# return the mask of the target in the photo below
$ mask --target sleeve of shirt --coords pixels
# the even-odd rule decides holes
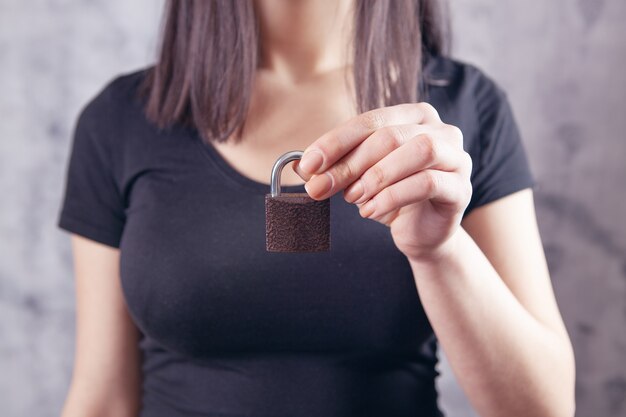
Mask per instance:
[[[124,206],[120,190],[113,174],[113,165],[112,150],[107,144],[107,136],[110,132],[105,123],[100,123],[106,116],[98,99],[94,99],[80,112],[74,131],[69,160],[66,170],[65,188],[57,226],[62,229],[113,247],[119,247],[125,220]],[[95,128],[104,125],[103,129]]]
[[[464,216],[474,209],[508,195],[526,188],[534,188],[536,184],[512,109],[505,93],[494,83],[485,77],[483,85],[477,95],[477,108],[479,131],[479,145],[478,160],[473,160],[473,171],[471,180],[473,189],[472,197],[465,211]]]

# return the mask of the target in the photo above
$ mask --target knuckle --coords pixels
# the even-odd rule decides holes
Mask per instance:
[[[366,128],[370,130],[377,130],[385,125],[385,119],[381,112],[374,109],[361,114],[359,117],[361,124]]]
[[[469,201],[472,197],[472,184],[468,177],[462,177],[459,182],[458,199],[457,201],[459,205],[465,207]]]
[[[423,155],[428,163],[434,163],[437,159],[439,155],[440,150],[436,140],[432,136],[428,134],[420,135],[418,143],[419,152]]]
[[[467,203],[470,201],[473,196],[473,187],[470,181],[468,180],[466,183],[466,201]]]
[[[444,124],[444,129],[446,132],[449,138],[450,138],[456,143],[462,145],[463,143],[463,134],[461,130],[461,129],[454,125],[448,124]]]
[[[430,170],[424,170],[423,173],[423,186],[426,194],[430,199],[434,196],[438,189],[439,185],[437,176]]]
[[[426,115],[430,117],[439,118],[439,116],[438,112],[434,106],[427,102],[419,102],[418,104],[417,102],[418,109],[424,113]]]
[[[343,145],[340,139],[337,136],[333,135],[329,136],[320,142],[317,147],[322,153],[326,159],[330,156],[337,155],[341,155],[343,152]],[[326,164],[329,162],[325,160]]]
[[[365,187],[368,189],[378,190],[384,186],[386,180],[384,170],[378,164],[374,164],[368,171],[364,177],[364,182],[371,185],[371,187]]]
[[[430,103],[426,102],[420,102],[416,104],[420,107],[418,108],[422,109],[424,111],[435,111],[435,108]]]
[[[400,205],[400,197],[392,187],[388,187],[383,190],[382,194],[382,198],[379,198],[378,201],[382,207],[382,209],[389,207],[395,208]]]
[[[405,135],[402,129],[396,126],[388,126],[382,129],[381,139],[385,146],[385,149],[388,153],[399,147],[404,142]]]
[[[333,135],[328,138],[328,140],[323,144],[322,145],[322,151],[326,151],[328,153],[326,154],[335,155],[342,150],[343,146],[342,142],[341,141],[338,136]]]
[[[462,181],[461,186],[462,190],[461,195],[461,202],[465,208],[469,202],[473,194],[473,188],[471,182],[469,179],[470,178],[466,178]]]
[[[331,174],[336,181],[343,183],[347,180],[351,179],[355,173],[355,169],[348,160],[337,162],[332,169]]]
[[[471,172],[473,168],[473,160],[471,156],[468,152],[464,151],[462,154],[462,158],[463,160],[462,162],[465,169],[467,173],[471,173]]]
[[[472,190],[467,181],[459,181],[458,185],[455,188],[452,206],[459,210],[466,208],[471,198]]]

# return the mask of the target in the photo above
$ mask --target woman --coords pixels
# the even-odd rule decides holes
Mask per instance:
[[[439,416],[435,384],[438,343],[446,353],[461,386],[481,416],[572,416],[574,408],[574,367],[571,346],[553,295],[535,217],[532,189],[534,183],[508,102],[502,91],[478,69],[443,56],[443,38],[435,0],[404,1],[344,0],[336,2],[267,0],[249,1],[169,1],[160,55],[157,65],[113,79],[82,111],[75,132],[60,226],[72,233],[77,289],[77,345],[74,374],[62,416]],[[283,191],[306,191],[314,199],[331,198],[332,251],[323,253],[278,254],[265,252],[264,206],[272,163],[284,152],[304,149],[304,158],[283,173]]]

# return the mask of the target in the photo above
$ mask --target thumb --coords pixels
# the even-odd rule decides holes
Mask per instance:
[[[299,160],[295,160],[291,165],[294,172],[299,176],[305,181],[309,181],[311,177],[311,175],[309,175],[301,171],[299,167]]]

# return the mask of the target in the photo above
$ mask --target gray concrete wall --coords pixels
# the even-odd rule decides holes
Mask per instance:
[[[508,91],[539,183],[536,194],[539,219],[557,296],[576,349],[578,416],[626,417],[626,221],[625,163],[626,149],[626,3],[622,0],[563,0],[522,2],[514,0],[451,0],[451,11],[456,34],[455,55],[484,69]],[[68,236],[55,228],[72,125],[79,109],[110,77],[151,61],[162,1],[1,0],[0,9],[0,196],[0,416],[57,416],[69,383],[74,345],[74,292]],[[451,416],[474,416],[444,360],[440,385],[444,406]]]

